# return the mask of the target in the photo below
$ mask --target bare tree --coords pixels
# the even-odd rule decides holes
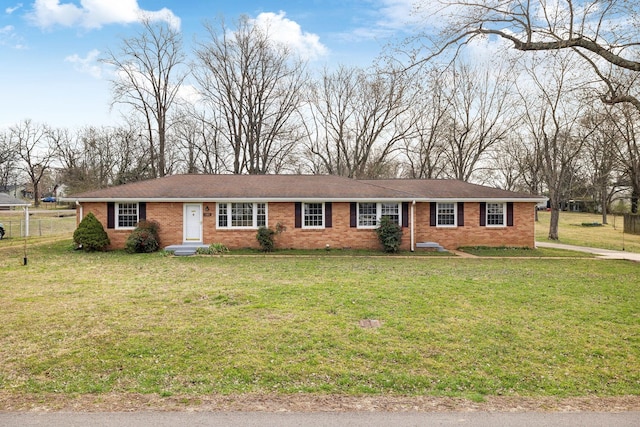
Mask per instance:
[[[585,138],[589,135],[580,132],[579,119],[583,112],[584,104],[571,94],[570,73],[573,64],[565,58],[558,56],[553,67],[540,66],[549,71],[544,73],[534,65],[527,70],[536,90],[529,92],[521,91],[524,110],[524,120],[530,139],[541,162],[543,179],[549,193],[549,200],[551,211],[550,225],[548,237],[551,240],[558,240],[558,232],[559,216],[563,200],[567,199],[567,192],[570,187],[570,180],[576,168],[576,164],[583,147]]]
[[[640,62],[637,58],[640,45],[640,34],[637,30],[640,25],[640,14],[637,2],[625,0],[561,0],[557,1],[541,0],[443,0],[444,7],[436,12],[438,16],[449,16],[449,24],[443,34],[444,41],[437,43],[431,54],[427,55],[427,59],[440,54],[449,46],[464,44],[477,37],[498,37],[511,43],[514,49],[521,51],[552,51],[569,50],[582,59],[604,85],[601,98],[606,104],[631,103],[640,111],[640,97],[637,81],[640,76]],[[427,1],[416,6],[419,13],[434,13]]]
[[[223,147],[219,146],[218,134],[221,127],[217,122],[212,122],[205,117],[203,113],[192,106],[184,106],[178,113],[178,117],[174,120],[176,124],[172,130],[177,141],[176,145],[181,154],[182,169],[188,173],[204,173],[211,174],[222,173],[228,169],[225,163],[226,157]]]
[[[640,198],[640,113],[639,111],[621,106],[615,113],[613,122],[617,130],[616,136],[620,138],[620,143],[615,146],[618,148],[617,159],[622,169],[621,174],[624,179],[623,184],[631,188],[631,213],[638,213],[638,201]]]
[[[449,177],[469,182],[488,159],[491,150],[507,136],[513,122],[511,106],[511,90],[514,83],[508,77],[507,68],[482,70],[465,64],[454,63],[447,73],[447,84],[443,85],[447,93],[446,97],[451,104],[448,110],[448,118],[444,125],[445,156],[447,160]]]
[[[35,124],[30,120],[26,120],[9,128],[9,144],[16,152],[20,160],[21,167],[29,179],[33,189],[34,205],[39,207],[40,201],[40,183],[49,171],[56,157],[55,147],[52,143],[50,130],[47,125]]]
[[[198,59],[194,73],[203,97],[212,117],[210,123],[218,126],[217,135],[229,149],[232,157],[230,171],[235,173],[263,174],[276,170],[283,159],[287,158],[301,138],[300,127],[296,113],[302,101],[304,83],[306,79],[306,64],[288,47],[273,41],[269,33],[270,29],[258,27],[248,17],[244,16],[237,21],[235,30],[228,28],[222,20],[217,28],[206,25],[210,40],[200,45],[196,52]]]
[[[608,224],[607,214],[611,199],[616,190],[614,175],[618,165],[619,142],[620,138],[616,131],[616,124],[612,121],[613,116],[606,111],[593,111],[585,114],[580,124],[587,130],[589,136],[585,141],[583,158],[588,186],[595,204],[600,206],[602,215],[602,224]]]
[[[0,135],[0,191],[8,191],[11,185],[16,185],[18,180],[17,155],[16,148],[12,146],[10,136],[8,132],[2,132]]]
[[[320,172],[358,178],[373,178],[388,175],[388,168],[393,162],[392,156],[402,148],[401,143],[413,137],[416,130],[417,115],[411,101],[414,91],[409,75],[393,70],[374,70],[370,72],[360,68],[342,66],[333,72],[325,70],[320,83],[312,90],[310,114],[312,118],[307,126],[308,150]]]
[[[104,62],[115,67],[117,76],[112,80],[114,101],[129,105],[142,116],[145,122],[148,146],[146,155],[150,157],[152,177],[163,176],[167,173],[167,133],[170,110],[177,100],[178,93],[187,73],[181,69],[184,59],[181,34],[166,23],[143,20],[143,29],[136,37],[122,40],[119,52],[109,52]]]
[[[406,160],[403,175],[408,178],[421,179],[433,179],[442,177],[445,165],[444,160],[445,149],[444,140],[444,125],[450,104],[443,89],[442,69],[433,69],[424,74],[420,96],[414,97],[411,107],[417,117],[415,137],[406,139],[404,148]]]

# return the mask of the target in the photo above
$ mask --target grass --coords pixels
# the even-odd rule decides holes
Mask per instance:
[[[634,235],[623,233],[623,216],[608,215],[608,223],[599,227],[582,225],[602,222],[602,216],[598,214],[560,212],[559,243],[593,247],[616,250],[624,250],[629,252],[640,253],[640,235]],[[536,225],[536,240],[541,241],[547,241],[550,216],[549,212],[539,212],[539,221]]]
[[[459,249],[464,252],[477,256],[486,257],[526,257],[530,258],[565,257],[573,257],[586,258],[593,257],[595,256],[587,253],[550,248],[539,248],[533,249],[525,248],[503,247],[464,247]]]
[[[120,251],[88,254],[71,250],[70,240],[31,246],[28,266],[22,266],[21,248],[5,248],[0,261],[0,390],[9,393],[55,393],[74,394],[122,392],[156,393],[162,396],[219,393],[282,393],[440,395],[480,398],[489,395],[526,396],[615,396],[640,394],[640,301],[637,281],[640,265],[629,262],[580,259],[480,259],[412,257],[275,257],[271,256],[169,257],[163,254],[127,255]],[[358,326],[361,319],[378,319],[383,325],[375,330]]]

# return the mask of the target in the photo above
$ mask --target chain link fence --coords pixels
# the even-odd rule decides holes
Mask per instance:
[[[75,216],[71,217],[68,216],[64,217],[36,218],[29,220],[29,237],[53,236],[56,235],[71,234],[76,228],[76,220]],[[4,238],[20,238],[25,236],[25,219],[13,218],[15,219],[0,219],[0,223],[2,223],[5,230],[5,234]]]

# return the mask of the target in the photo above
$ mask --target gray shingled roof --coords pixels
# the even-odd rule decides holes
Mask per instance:
[[[154,200],[165,201],[247,200],[280,201],[320,200],[335,201],[386,200],[407,201],[449,198],[462,199],[528,199],[532,201],[543,200],[539,197],[510,192],[489,187],[475,185],[453,180],[356,180],[343,177],[326,175],[173,175],[161,178],[127,184],[70,196],[63,199],[70,201],[120,201],[125,200],[148,201]]]
[[[0,193],[0,206],[30,206],[30,203],[13,197],[6,193]]]
[[[434,179],[429,180],[425,179],[386,179],[384,180],[360,180],[363,182],[387,188],[408,192],[418,198],[426,199],[521,199],[542,198],[523,193],[518,193],[481,185],[467,183],[459,180],[445,179],[440,180]]]

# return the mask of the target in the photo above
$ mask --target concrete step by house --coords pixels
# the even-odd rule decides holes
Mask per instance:
[[[416,244],[416,248],[425,249],[434,249],[438,251],[438,252],[442,252],[446,251],[441,245],[436,242],[419,242],[417,243]]]
[[[208,245],[202,244],[185,243],[181,245],[172,245],[165,247],[165,251],[172,252],[176,256],[191,256],[196,254],[198,248],[208,248]]]

